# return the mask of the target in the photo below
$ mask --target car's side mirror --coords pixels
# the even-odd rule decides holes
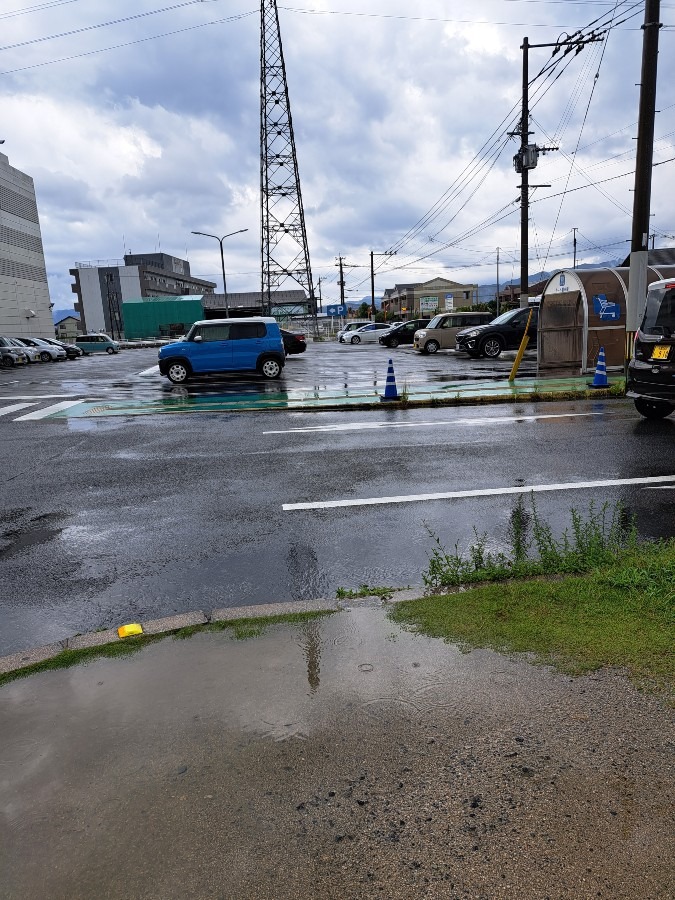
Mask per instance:
[[[196,335],[192,340],[195,342],[202,342],[203,338],[202,339],[202,335]]]

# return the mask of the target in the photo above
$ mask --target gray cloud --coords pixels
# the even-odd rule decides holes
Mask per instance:
[[[138,252],[161,245],[172,253],[189,252],[196,275],[217,272],[212,249],[189,233],[195,228],[223,233],[246,226],[249,232],[232,240],[227,250],[233,290],[255,289],[259,282],[258,13],[244,20],[202,28],[0,78],[0,102],[10,163],[35,176],[53,299],[59,305],[71,300],[67,270],[77,260],[122,256],[123,242]],[[334,257],[340,252],[365,265],[370,248],[385,250],[404,235],[449,188],[520,96],[522,36],[544,43],[581,27],[603,10],[593,5],[476,1],[469,5],[429,0],[415,8],[414,16],[522,23],[517,25],[450,23],[391,18],[414,15],[408,2],[369,0],[350,9],[381,16],[305,15],[282,8],[280,14],[314,273],[333,277],[323,296],[336,295]],[[594,182],[633,170],[643,14],[611,33],[582,135],[578,140],[602,48],[586,48],[533,109],[535,140],[545,145],[549,133],[569,158],[579,142],[577,162]],[[378,286],[451,272],[467,280],[491,280],[496,245],[503,247],[503,260],[517,255],[518,238],[517,177],[510,162],[517,145],[511,140],[490,172],[486,170],[395,258],[401,269],[378,277]],[[585,184],[561,152],[543,157],[534,180],[553,186],[533,194],[531,271],[544,264],[550,241],[549,268],[571,253],[571,227],[581,228],[585,258],[623,254],[630,231],[631,202],[632,177],[569,193],[561,207],[559,197],[543,198]],[[188,27],[254,8],[240,3],[211,2],[0,54],[0,69],[6,70]],[[139,12],[132,0],[101,0],[93,8],[75,4],[4,20],[3,45]],[[662,31],[656,137],[674,132],[672,32]],[[673,163],[654,168],[653,225],[658,232],[673,234]],[[675,156],[673,136],[656,141],[655,162]],[[504,206],[511,216],[471,235],[473,228]],[[550,50],[532,50],[529,69],[534,76],[549,58]],[[447,241],[459,245],[417,262]],[[344,5],[321,1],[311,6],[346,11]],[[348,279],[355,285],[361,276],[355,269]]]

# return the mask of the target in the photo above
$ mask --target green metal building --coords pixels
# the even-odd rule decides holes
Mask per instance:
[[[161,337],[172,338],[185,334],[194,322],[205,318],[201,294],[168,299],[164,297],[148,297],[125,301],[123,307],[124,334],[127,340],[157,338]]]

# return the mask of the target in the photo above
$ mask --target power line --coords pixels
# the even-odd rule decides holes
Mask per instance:
[[[241,20],[258,13],[258,8],[250,11],[221,19],[186,27],[173,31],[131,41],[116,45],[97,49],[49,61],[34,64],[0,72],[0,76],[12,74],[65,61],[69,61],[125,47],[134,45],[164,37],[179,34],[209,26]]]
[[[579,146],[596,86],[598,81],[607,46],[610,33],[612,29],[612,24],[611,22],[609,28],[606,33],[598,66],[592,85],[588,103],[584,115],[579,134],[568,173],[565,191],[566,190],[571,176]],[[563,192],[551,236],[551,241],[555,234],[565,196],[565,192]],[[616,0],[612,18],[612,23],[619,5],[619,0]],[[548,255],[551,245],[549,241],[549,245],[544,263],[544,267],[548,259]]]
[[[135,14],[118,19],[81,27],[76,29],[56,34],[31,39],[0,47],[0,52],[70,36],[147,17],[161,13],[199,4],[206,2],[215,2],[215,0],[185,0],[185,2],[166,7]]]
[[[48,2],[18,10],[11,11],[0,13],[0,19],[6,19],[34,12],[47,11],[55,7],[68,4],[75,2],[79,2],[79,0],[53,0],[53,2]]]

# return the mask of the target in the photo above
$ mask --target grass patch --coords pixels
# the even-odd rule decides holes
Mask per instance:
[[[555,536],[550,525],[540,517],[532,492],[527,505],[523,495],[519,496],[511,512],[504,549],[497,552],[488,550],[488,534],[474,531],[474,542],[462,551],[457,542],[452,550],[447,550],[433,531],[426,526],[432,542],[428,568],[422,575],[426,587],[434,590],[488,581],[502,581],[509,578],[522,578],[540,575],[583,573],[612,562],[618,554],[638,547],[636,525],[620,502],[613,505],[606,503],[598,507],[592,501],[586,514],[573,507],[570,511],[571,522],[559,538]]]
[[[419,632],[470,648],[489,648],[499,651],[532,653],[537,660],[569,673],[583,673],[607,666],[624,668],[636,682],[645,680],[672,691],[674,674],[675,540],[624,548],[612,560],[589,572],[532,580],[511,580],[495,584],[484,584],[459,592],[399,603],[389,613],[392,620],[402,625],[414,626]]]
[[[231,631],[235,639],[244,640],[262,635],[268,627],[279,624],[297,625],[334,613],[328,610],[319,612],[303,612],[264,617],[241,619],[190,626],[171,632],[154,635],[138,635],[97,647],[73,650],[64,650],[52,658],[27,667],[0,675],[0,687],[17,679],[43,672],[67,668],[89,662],[99,658],[114,658],[130,656],[147,646],[170,637],[177,639],[186,639],[200,633],[227,631]]]

